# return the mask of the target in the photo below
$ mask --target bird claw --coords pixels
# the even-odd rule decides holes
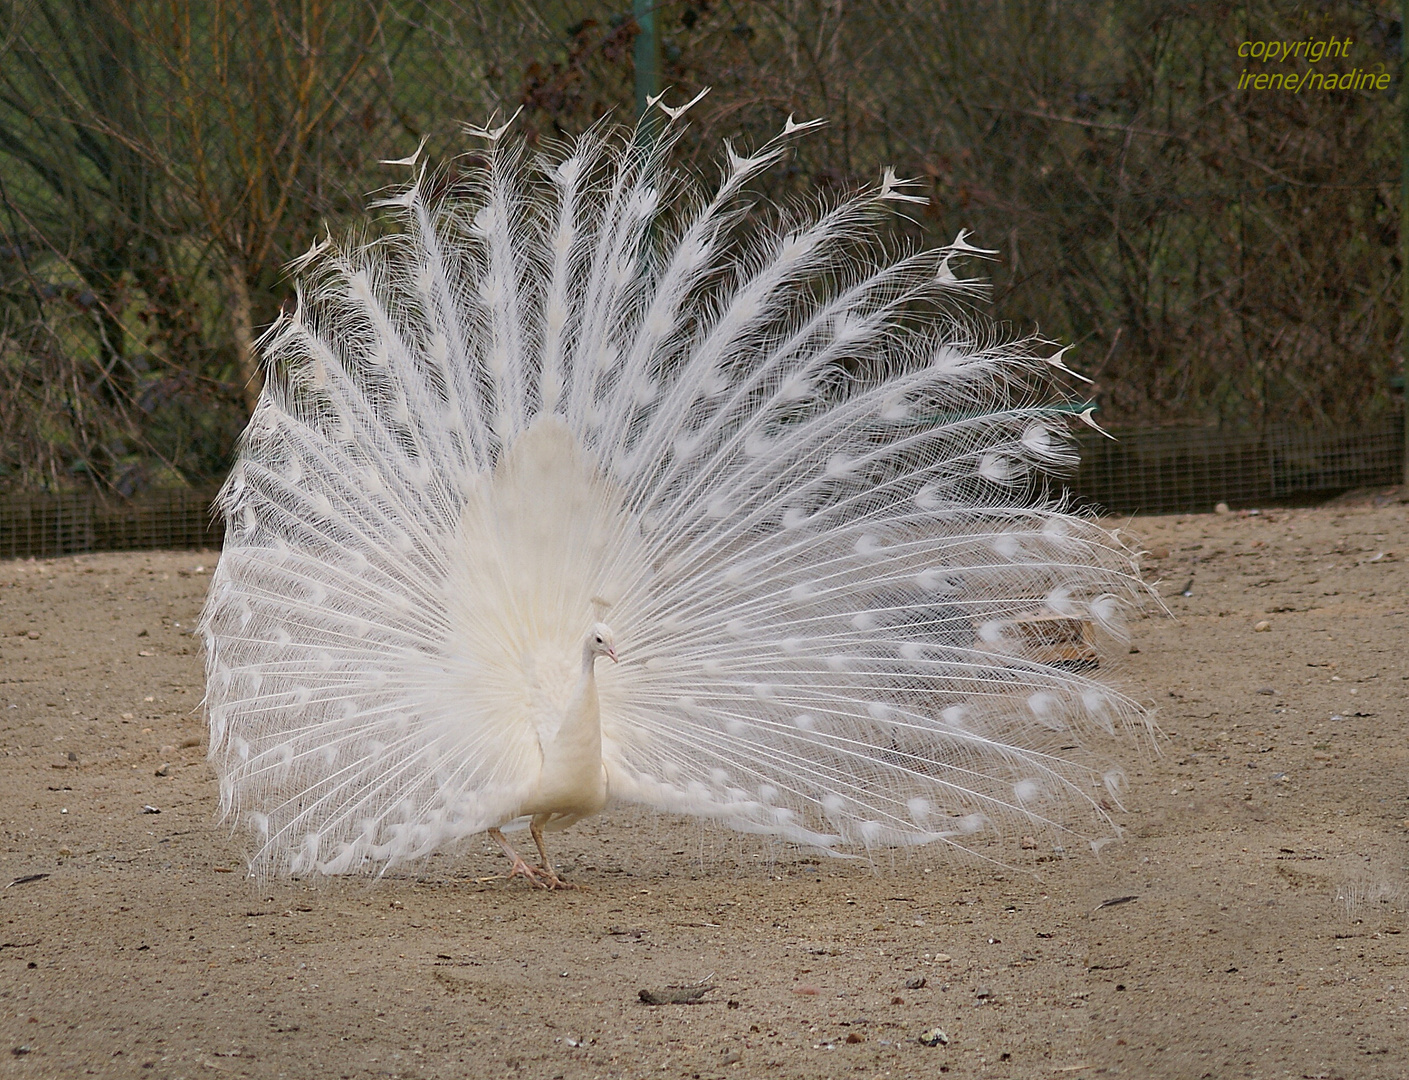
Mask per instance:
[[[550,879],[550,883],[544,885],[545,888],[553,889],[579,891],[585,891],[586,887],[566,881],[553,874]]]
[[[561,879],[552,869],[535,868],[536,876],[534,880],[541,887],[553,890],[562,890],[585,891],[587,887]]]
[[[516,877],[523,877],[537,887],[552,890],[575,890],[581,887],[563,880],[551,869],[531,865],[521,858],[515,857],[509,871],[505,876],[506,880],[511,880]]]

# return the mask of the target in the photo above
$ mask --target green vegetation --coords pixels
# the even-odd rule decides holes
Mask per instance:
[[[925,181],[931,202],[893,225],[897,243],[942,243],[964,228],[1002,255],[992,265],[995,311],[1007,320],[1078,345],[1067,361],[1091,377],[1106,424],[1357,425],[1392,411],[1398,334],[1398,76],[1387,90],[1240,90],[1243,73],[1398,71],[1401,25],[1388,0],[1196,6],[1164,0],[1055,5],[1037,0],[861,0],[668,0],[659,7],[665,82],[674,101],[710,85],[677,152],[681,168],[712,172],[722,138],[757,146],[791,114],[830,122],[800,145],[794,165],[758,192],[757,213],[876,181],[884,164]],[[285,266],[323,233],[361,223],[378,191],[406,176],[378,162],[410,154],[422,138],[452,184],[458,155],[474,152],[459,125],[524,109],[517,123],[533,142],[570,137],[606,114],[630,121],[633,97],[631,4],[486,0],[19,0],[0,15],[0,428],[0,490],[94,489],[121,494],[218,482],[260,382],[252,343],[294,293]],[[1238,56],[1241,42],[1334,39],[1353,43],[1312,65],[1305,53],[1277,63]]]

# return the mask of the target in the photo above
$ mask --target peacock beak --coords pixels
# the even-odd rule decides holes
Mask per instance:
[[[607,657],[614,663],[618,663],[618,658],[616,653],[614,647],[609,647],[606,652]]]

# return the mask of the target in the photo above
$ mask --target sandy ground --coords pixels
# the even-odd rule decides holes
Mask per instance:
[[[1315,509],[1137,519],[1130,525],[1152,552],[1145,564],[1175,618],[1141,618],[1121,679],[1152,708],[1163,735],[1157,751],[1119,740],[1100,750],[1123,762],[1131,778],[1123,841],[1092,853],[995,849],[1011,869],[923,853],[876,868],[827,860],[635,811],[615,811],[554,838],[561,865],[591,891],[551,894],[485,879],[502,868],[488,848],[433,859],[421,877],[262,886],[244,877],[242,850],[215,821],[216,783],[203,755],[200,647],[190,635],[215,557],[210,553],[139,553],[0,565],[0,826],[0,1008],[0,1077],[729,1077],[1343,1077],[1409,1076],[1406,721],[1409,712],[1409,509],[1398,497]],[[702,1004],[646,1006],[637,991],[710,979]],[[948,1041],[925,1047],[918,1038],[937,1026]]]

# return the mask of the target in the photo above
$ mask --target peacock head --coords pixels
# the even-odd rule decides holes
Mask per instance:
[[[614,663],[618,661],[617,655],[615,650],[614,637],[610,628],[601,622],[596,622],[588,634],[584,647],[584,656],[589,667],[597,656],[606,656]]]

